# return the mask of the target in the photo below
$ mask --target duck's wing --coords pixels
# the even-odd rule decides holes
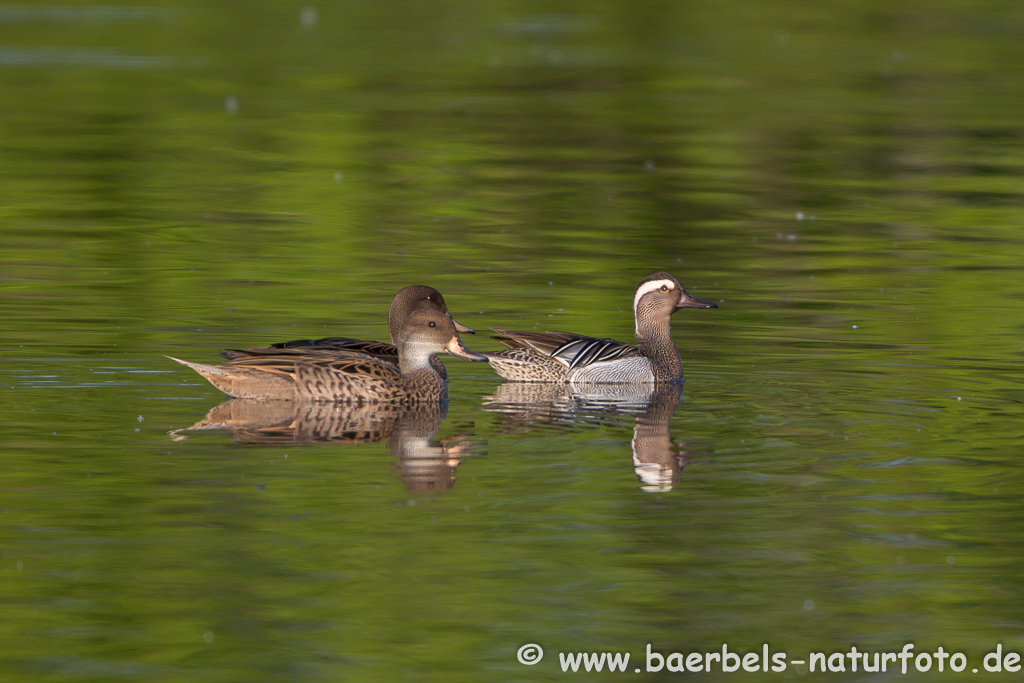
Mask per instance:
[[[398,379],[401,375],[396,365],[390,363],[368,354],[329,348],[305,348],[303,349],[279,349],[277,354],[257,354],[233,359],[220,367],[231,368],[244,368],[296,377],[301,369],[313,368],[323,372],[350,376],[355,375],[370,375]]]
[[[533,332],[490,328],[501,336],[492,337],[511,349],[528,349],[546,356],[552,356],[555,350],[566,343],[581,338],[581,335],[564,332]]]
[[[554,359],[570,370],[596,363],[611,361],[621,358],[640,355],[636,347],[609,338],[595,338],[568,332],[529,332],[491,328],[501,336],[493,337],[510,349],[528,349],[534,352]]]
[[[221,351],[220,355],[225,359],[232,360],[248,357],[263,356],[303,355],[326,351],[353,352],[367,354],[382,360],[397,364],[398,360],[398,350],[396,346],[387,343],[340,337],[329,337],[313,340],[302,339],[272,344],[268,347],[260,347],[248,349],[232,349]]]

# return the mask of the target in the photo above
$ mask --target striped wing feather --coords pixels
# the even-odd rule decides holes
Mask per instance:
[[[528,349],[545,356],[551,357],[564,365],[569,370],[627,357],[641,355],[636,347],[612,339],[591,337],[565,332],[547,332],[541,333],[491,328],[502,336],[494,338],[510,349]]]
[[[599,363],[613,361],[621,358],[639,356],[638,348],[610,339],[581,338],[565,344],[555,351],[555,356],[569,360],[569,371]]]

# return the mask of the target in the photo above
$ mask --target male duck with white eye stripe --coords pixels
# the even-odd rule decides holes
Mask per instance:
[[[654,384],[680,381],[683,377],[682,363],[670,335],[670,314],[683,308],[718,308],[717,304],[694,297],[687,292],[674,276],[659,271],[640,282],[635,292],[633,301],[637,346],[632,346],[612,339],[596,338],[565,332],[549,332],[541,333],[491,328],[502,336],[494,337],[508,348],[498,352],[484,353],[493,369],[503,378],[514,381],[541,382],[567,382],[571,384],[607,383],[630,384]]]

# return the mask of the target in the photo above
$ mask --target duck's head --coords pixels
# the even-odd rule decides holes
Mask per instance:
[[[402,288],[395,296],[390,306],[388,316],[388,325],[392,343],[397,345],[399,333],[410,315],[419,309],[437,311],[450,315],[443,297],[439,291],[431,287],[422,285],[413,285]],[[461,333],[475,334],[474,330],[451,319],[457,331]]]
[[[718,308],[717,304],[690,295],[676,278],[667,272],[658,272],[649,276],[639,283],[634,296],[634,314],[638,320],[655,316],[669,316],[673,313],[683,308]]]
[[[399,332],[397,342],[400,360],[403,365],[418,365],[426,363],[431,355],[443,352],[472,361],[487,361],[486,357],[468,350],[463,344],[458,335],[457,325],[447,312],[422,308],[412,312],[406,319]]]

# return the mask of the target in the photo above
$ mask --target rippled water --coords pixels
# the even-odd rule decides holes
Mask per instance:
[[[0,179],[0,386],[3,390],[0,492],[0,681],[561,680],[558,652],[630,652],[632,672],[652,652],[786,652],[791,663],[814,651],[964,652],[968,675],[994,647],[1024,651],[1021,573],[1024,319],[1021,53],[1022,15],[1005,5],[912,7],[722,3],[704,8],[633,2],[532,9],[513,3],[169,6],[158,8],[23,5],[0,10]],[[558,387],[506,385],[485,366],[448,358],[451,400],[446,407],[380,413],[233,402],[163,354],[214,363],[219,349],[335,334],[384,340],[389,299],[407,283],[439,287],[457,319],[480,331],[463,339],[474,350],[498,349],[487,328],[568,330],[632,340],[631,292],[641,277],[666,269],[719,310],[681,310],[672,323],[687,375],[681,391],[574,395]],[[712,673],[711,678],[795,678],[805,669],[793,662],[783,673]],[[515,655],[525,643],[543,646],[544,660],[528,668]],[[676,680],[667,668],[643,678]]]

